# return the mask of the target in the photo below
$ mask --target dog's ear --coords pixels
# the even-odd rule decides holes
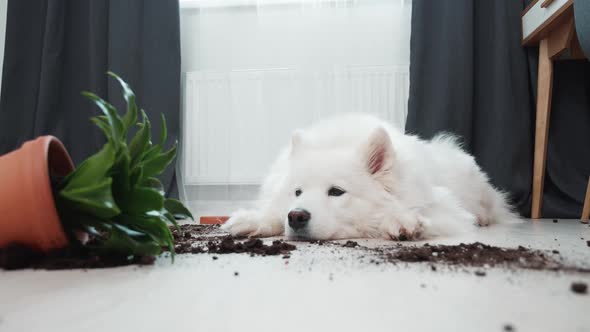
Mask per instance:
[[[380,128],[375,129],[369,138],[368,142],[365,147],[364,157],[365,159],[367,169],[370,174],[377,176],[385,175],[390,173],[392,169],[394,160],[394,152],[390,136],[385,129],[380,127]]]
[[[290,147],[291,151],[291,155],[295,154],[301,147],[303,139],[303,135],[302,131],[298,130],[295,130],[292,135],[291,140],[291,145]]]

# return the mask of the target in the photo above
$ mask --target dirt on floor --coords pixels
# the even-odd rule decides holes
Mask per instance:
[[[35,269],[55,270],[105,268],[129,265],[150,265],[155,261],[155,257],[151,256],[135,257],[96,255],[82,247],[68,247],[61,249],[53,250],[47,253],[40,252],[23,245],[16,244],[4,248],[0,248],[0,269],[11,270],[26,269],[30,268]]]
[[[486,268],[496,266],[541,270],[562,270],[584,272],[590,271],[565,265],[561,260],[558,252],[535,250],[520,246],[516,248],[504,248],[487,245],[480,242],[455,245],[415,245],[393,242],[389,245],[373,248],[362,246],[357,241],[308,241],[308,246],[341,248],[342,252],[334,251],[336,258],[349,254],[349,250],[358,251],[362,256],[370,258],[370,263],[376,264],[419,263],[428,263],[434,272],[438,265]],[[256,239],[235,238],[221,231],[218,225],[206,225],[186,224],[180,226],[180,230],[172,229],[175,242],[175,251],[177,255],[188,254],[214,254],[212,259],[216,259],[218,254],[247,254],[251,256],[280,256],[285,259],[290,258],[292,251],[297,250],[297,244],[278,240],[272,241]],[[16,245],[0,249],[0,269],[22,269],[26,268],[54,270],[59,269],[78,269],[101,268],[136,264],[143,265],[155,262],[155,257],[132,257],[98,256],[83,248],[68,248],[55,250],[47,254],[42,254],[23,246]],[[487,274],[479,269],[475,274],[482,277]]]
[[[551,253],[528,249],[521,246],[517,248],[504,248],[487,245],[479,242],[465,244],[464,242],[458,245],[433,245],[425,244],[421,246],[402,246],[395,248],[380,248],[375,250],[381,254],[383,259],[389,262],[423,262],[452,265],[479,267],[507,266],[519,268],[542,270],[555,270],[564,268],[558,257]]]
[[[269,245],[265,244],[261,239],[237,239],[229,235],[215,235],[218,226],[193,225],[182,225],[179,231],[174,228],[173,233],[175,241],[175,252],[178,254],[189,254],[209,253],[214,254],[247,253],[253,256],[259,255],[264,256],[285,255],[296,249],[295,245],[287,243],[281,240],[275,240]]]

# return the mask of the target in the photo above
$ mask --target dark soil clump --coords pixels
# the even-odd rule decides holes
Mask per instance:
[[[215,225],[194,225],[188,224],[180,226],[180,232],[177,230],[173,230],[173,235],[175,239],[175,252],[178,254],[184,254],[213,253],[218,254],[241,253],[248,253],[251,255],[270,256],[279,255],[288,255],[291,251],[297,248],[293,245],[280,240],[274,241],[271,245],[267,245],[260,239],[255,238],[240,240],[218,231],[219,226]]]
[[[179,225],[180,232],[175,227],[171,227],[172,234],[174,238],[176,244],[183,241],[187,240],[192,242],[199,241],[204,241],[219,240],[227,237],[227,234],[223,233],[219,230],[220,225],[211,225],[189,224]]]
[[[177,254],[192,253],[214,253],[218,254],[241,253],[249,253],[252,255],[271,256],[278,255],[286,255],[291,251],[297,249],[294,245],[278,240],[269,245],[264,244],[262,240],[258,239],[249,239],[242,242],[237,241],[229,235],[221,240],[213,241],[209,241],[203,244],[199,244],[198,242],[177,244],[175,250]]]
[[[477,276],[481,276],[480,277],[486,276],[486,272],[484,271],[482,271],[478,270],[477,272],[476,270],[474,274]]]
[[[571,289],[574,293],[581,294],[587,294],[588,290],[588,287],[586,283],[582,282],[575,282],[571,284]]]
[[[244,253],[244,252],[256,255],[269,256],[280,255],[284,255],[297,248],[293,245],[279,240],[273,241],[271,245],[266,245],[259,239],[250,239],[243,242],[236,242],[233,238],[229,237],[223,240],[219,243],[211,242],[207,243],[208,252],[224,254],[229,253]]]
[[[347,241],[346,243],[341,246],[346,247],[353,248],[359,246],[359,244],[357,242],[353,241]]]
[[[0,269],[10,270],[27,269],[27,268],[52,270],[105,268],[129,265],[135,264],[140,265],[150,265],[155,261],[155,257],[151,256],[139,257],[110,256],[106,255],[99,256],[82,247],[73,246],[55,250],[45,253],[35,250],[23,245],[12,245],[4,248],[0,248]]]
[[[388,262],[407,262],[411,263],[416,262],[443,263],[447,265],[452,265],[480,267],[506,266],[530,269],[543,270],[559,270],[568,269],[558,261],[541,251],[528,249],[521,246],[517,248],[504,248],[496,247],[477,242],[469,244],[449,245],[432,245],[426,244],[422,246],[404,246],[392,248],[382,248],[374,249],[382,254],[382,258]]]

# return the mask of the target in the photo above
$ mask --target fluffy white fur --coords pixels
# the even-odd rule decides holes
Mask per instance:
[[[262,187],[257,209],[236,211],[222,228],[235,235],[264,237],[284,234],[287,238],[325,239],[362,238],[420,238],[455,234],[478,225],[488,225],[494,222],[509,222],[517,219],[506,202],[505,196],[490,184],[486,175],[478,166],[473,157],[463,151],[452,136],[440,135],[429,141],[405,134],[400,130],[373,116],[356,114],[350,114],[325,120],[305,130],[294,133],[290,144],[279,155]],[[309,212],[311,217],[306,227],[296,231],[288,225],[288,213],[294,209],[303,209]],[[328,191],[333,187],[341,188],[346,192],[340,196],[329,196]],[[297,189],[302,190],[298,197],[295,193]]]

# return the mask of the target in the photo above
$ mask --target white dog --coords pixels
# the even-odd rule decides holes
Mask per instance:
[[[477,225],[483,226],[495,222],[513,221],[517,219],[506,202],[505,196],[491,185],[472,157],[461,149],[452,136],[440,135],[428,142],[406,134],[387,123],[369,115],[351,114],[322,121],[304,131],[295,131],[289,146],[284,149],[276,161],[262,187],[257,209],[236,211],[222,228],[234,235],[266,237],[284,234],[289,239],[302,239],[384,238],[398,240],[450,235]]]

